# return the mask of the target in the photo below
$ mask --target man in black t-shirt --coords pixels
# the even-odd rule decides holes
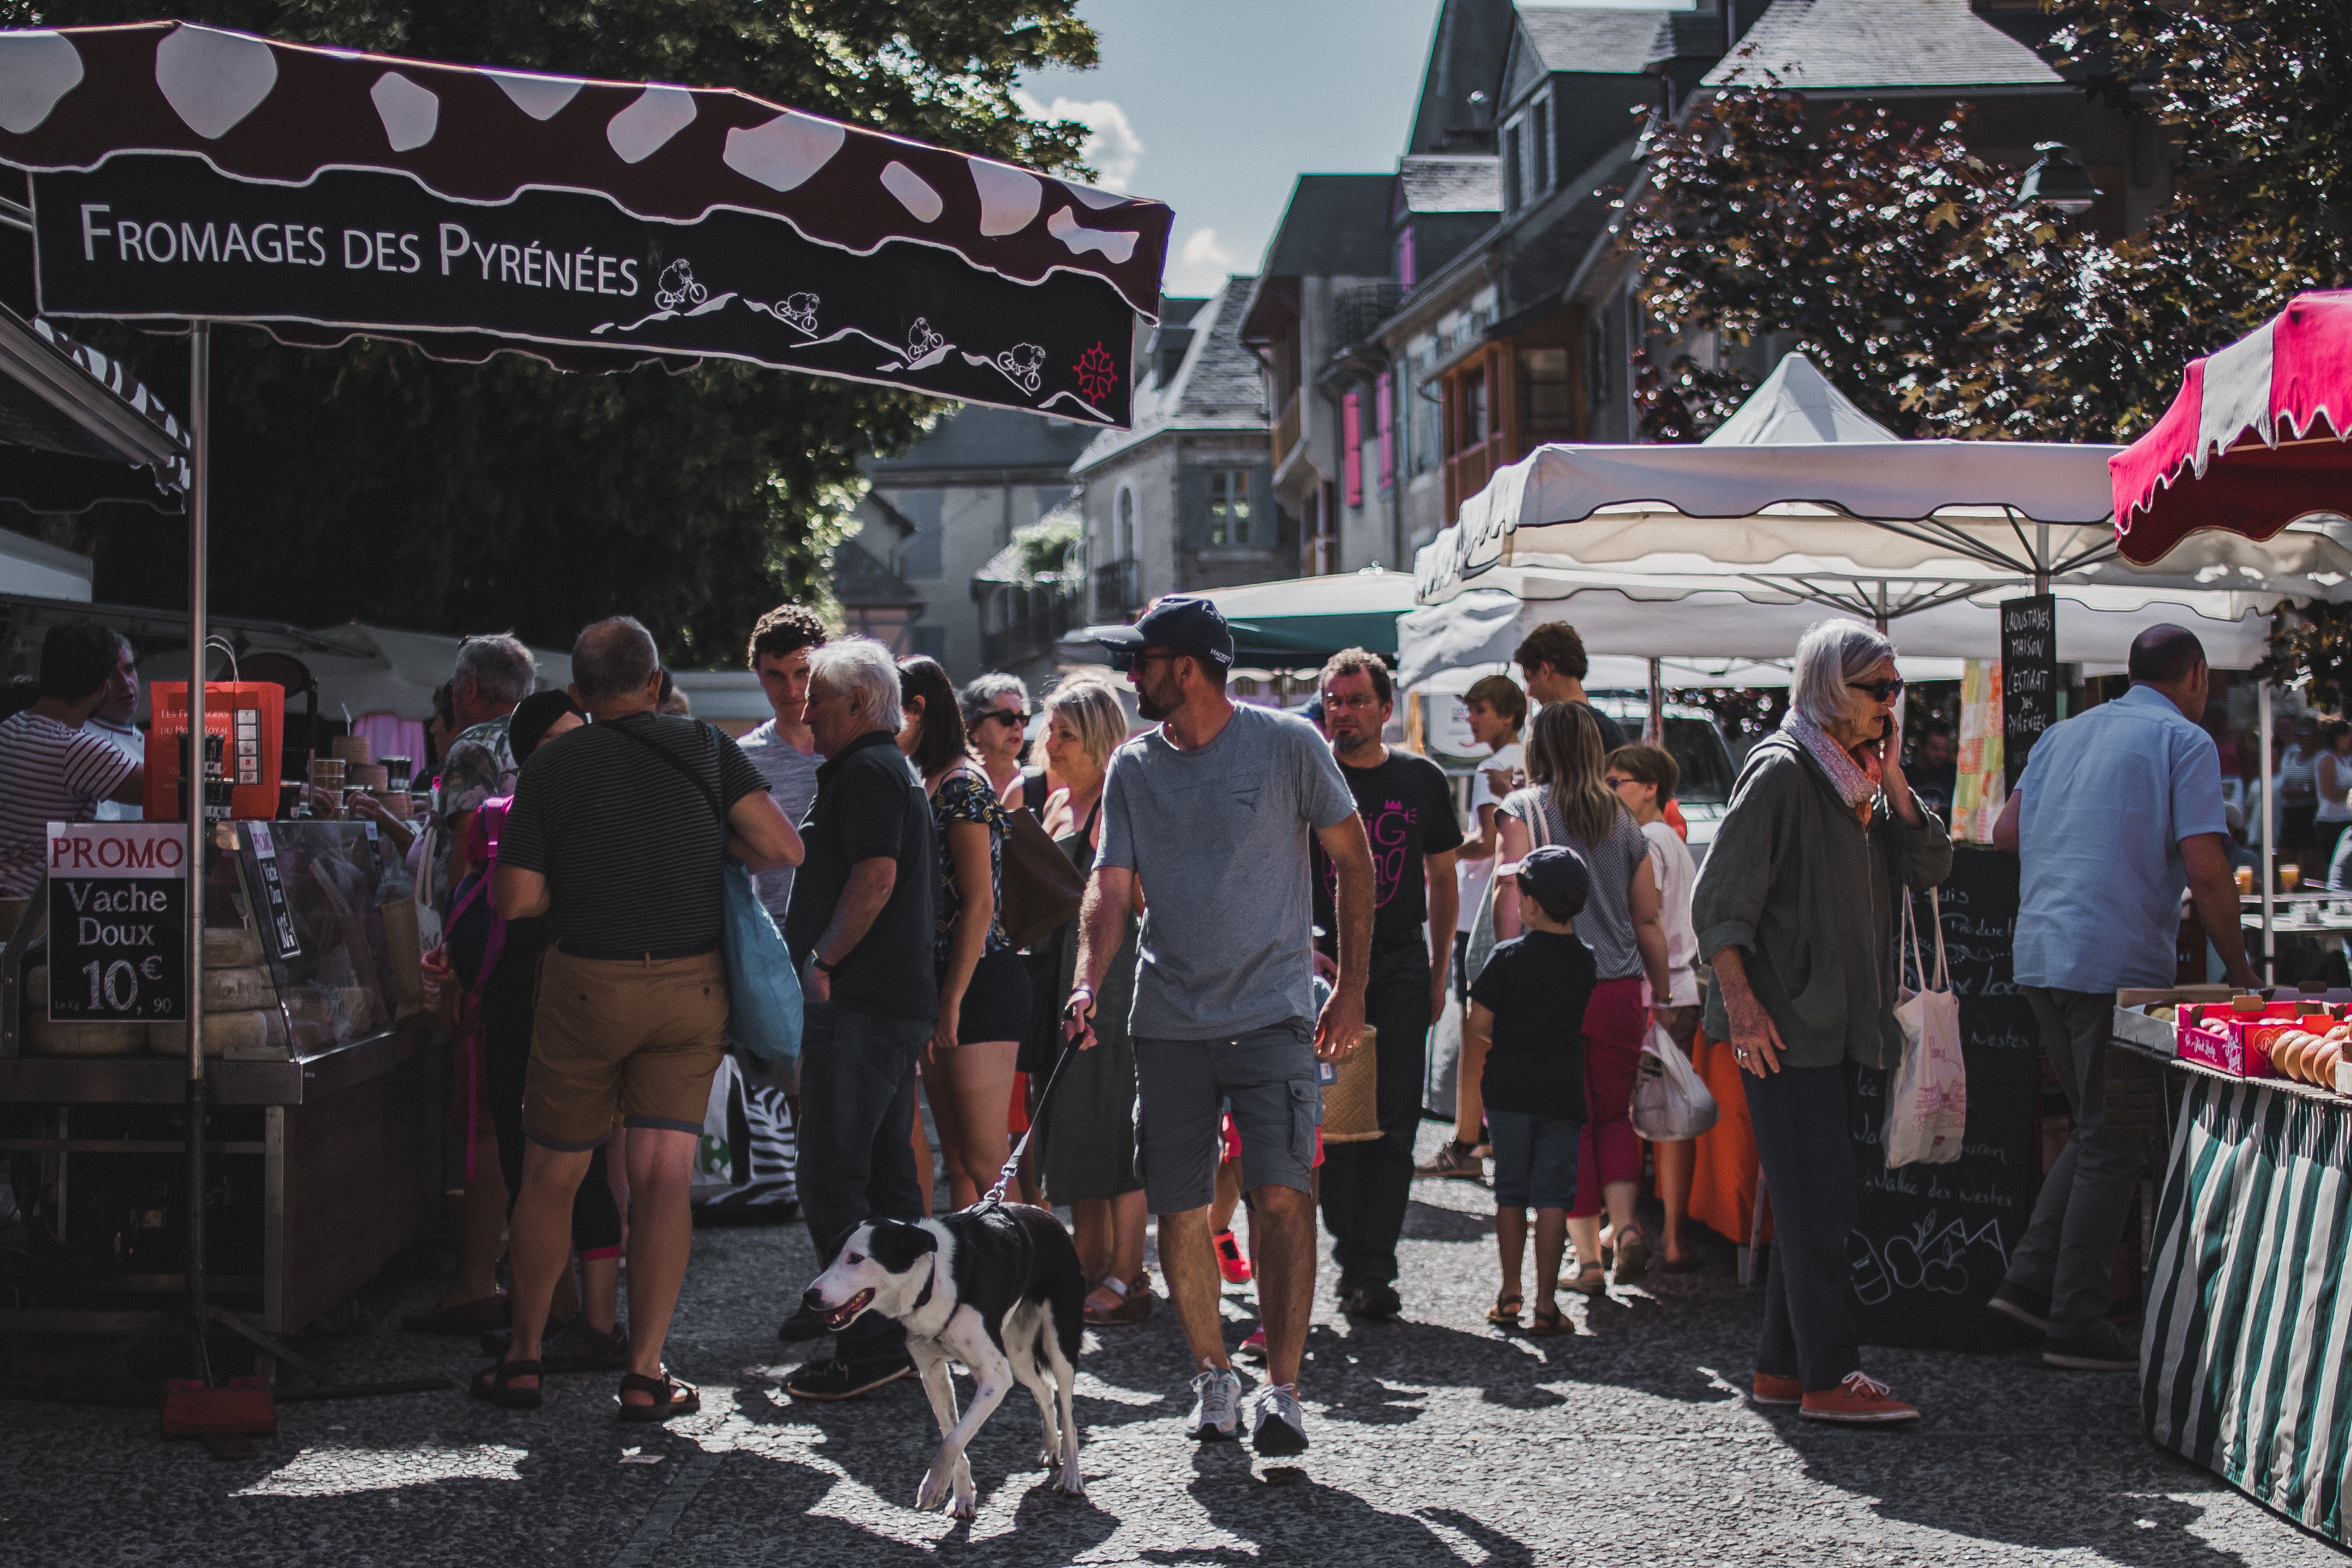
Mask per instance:
[[[825,763],[817,772],[817,794],[802,830],[809,851],[795,879],[783,932],[801,972],[808,1014],[802,1059],[797,1190],[823,1267],[860,1224],[873,1218],[919,1220],[929,1172],[919,1172],[910,1146],[918,1057],[940,1014],[933,948],[938,851],[930,802],[894,738],[901,725],[898,671],[887,648],[868,637],[830,641],[812,655],[805,718]],[[833,1351],[804,1364],[785,1382],[794,1399],[839,1401],[912,1373],[900,1325],[869,1311],[836,1337]],[[780,1339],[814,1339],[824,1331],[821,1316],[803,1309],[782,1325]]]
[[[508,921],[544,915],[553,942],[541,960],[522,1111],[525,1151],[522,1183],[511,1211],[512,1337],[502,1363],[475,1378],[473,1394],[509,1408],[541,1404],[541,1341],[554,1288],[570,1251],[572,1200],[596,1149],[617,1122],[629,1128],[631,1363],[619,1394],[625,1419],[657,1421],[699,1409],[697,1391],[667,1376],[660,1355],[691,1246],[691,1169],[728,1018],[721,866],[730,852],[754,871],[799,861],[802,844],[735,742],[705,724],[656,713],[662,678],[653,640],[640,623],[625,616],[589,626],[574,644],[571,693],[594,722],[539,747],[520,773],[500,837],[492,901]]]
[[[1391,676],[1379,657],[1360,648],[1334,655],[1319,678],[1325,728],[1370,839],[1375,870],[1375,912],[1365,1017],[1376,1035],[1378,1139],[1328,1145],[1319,1185],[1323,1225],[1332,1235],[1341,1304],[1352,1315],[1383,1319],[1398,1312],[1396,1247],[1409,1201],[1429,1026],[1443,1007],[1457,911],[1456,851],[1464,837],[1444,774],[1426,758],[1390,750],[1381,739],[1393,710]],[[1318,921],[1327,932],[1337,930],[1329,863],[1317,847]]]

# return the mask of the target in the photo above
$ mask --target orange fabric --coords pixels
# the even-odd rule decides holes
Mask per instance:
[[[1692,1063],[1717,1101],[1720,1114],[1715,1126],[1697,1139],[1689,1211],[1692,1217],[1738,1245],[1748,1245],[1759,1180],[1758,1154],[1749,1121],[1741,1071],[1727,1043],[1710,1040],[1702,1031],[1694,1039]],[[1761,1240],[1769,1241],[1773,1230],[1768,1205]]]
[[[1676,801],[1670,798],[1662,806],[1662,816],[1668,825],[1683,838],[1686,841],[1688,837],[1688,825]]]

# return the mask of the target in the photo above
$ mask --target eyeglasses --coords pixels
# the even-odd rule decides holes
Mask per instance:
[[[1644,782],[1629,776],[1612,773],[1605,775],[1603,781],[1606,786],[1612,790],[1618,789],[1629,784]]]
[[[1903,691],[1906,684],[1900,676],[1874,682],[1847,682],[1851,689],[1869,693],[1877,701],[1883,703],[1890,702],[1894,697]]]
[[[1367,692],[1352,694],[1345,697],[1325,697],[1324,706],[1327,712],[1334,709],[1349,710],[1363,710],[1374,709],[1380,706],[1380,700],[1376,694]]]

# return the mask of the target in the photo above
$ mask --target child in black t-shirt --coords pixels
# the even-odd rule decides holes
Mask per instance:
[[[1530,1207],[1536,1208],[1536,1304],[1528,1331],[1538,1336],[1564,1332],[1567,1326],[1554,1297],[1565,1245],[1568,1211],[1575,1203],[1580,1129],[1587,1119],[1581,1021],[1598,977],[1594,957],[1571,925],[1590,894],[1590,870],[1576,851],[1555,844],[1533,849],[1516,868],[1526,934],[1496,945],[1471,990],[1472,1005],[1465,1027],[1466,1055],[1472,1039],[1486,1045],[1482,1088],[1496,1164],[1494,1183],[1501,1286],[1488,1321],[1517,1328],[1522,1301],[1520,1277]]]

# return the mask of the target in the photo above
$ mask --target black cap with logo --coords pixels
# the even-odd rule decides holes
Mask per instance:
[[[1096,640],[1111,652],[1114,668],[1129,668],[1136,654],[1146,646],[1164,647],[1175,652],[1212,661],[1228,670],[1234,660],[1234,643],[1226,621],[1211,599],[1191,595],[1169,595],[1159,600],[1139,620],[1131,626],[1108,629],[1097,635]]]

